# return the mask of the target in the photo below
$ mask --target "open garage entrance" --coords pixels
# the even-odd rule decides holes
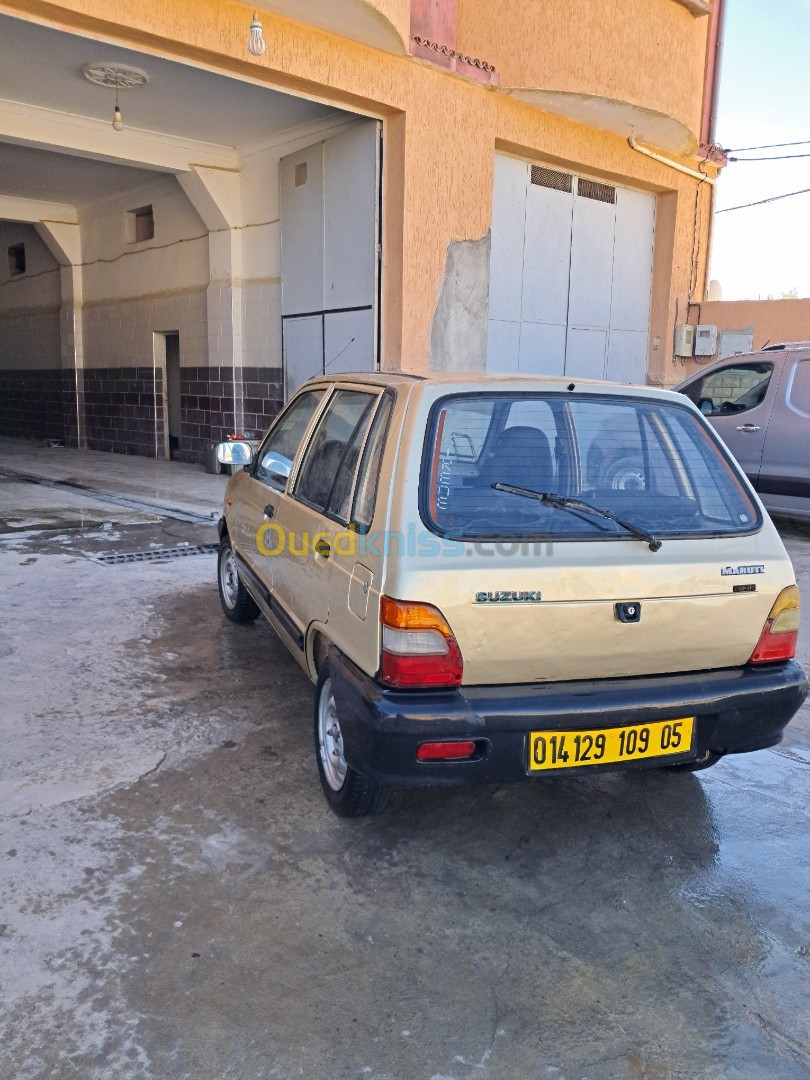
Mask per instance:
[[[327,370],[373,370],[378,364],[379,317],[381,125],[377,121],[247,81],[0,15],[0,36],[8,53],[26,60],[0,69],[0,434],[45,439],[95,449],[203,463],[210,445],[232,433],[254,435],[266,429],[288,394],[309,377]],[[111,125],[117,97],[122,124]]]

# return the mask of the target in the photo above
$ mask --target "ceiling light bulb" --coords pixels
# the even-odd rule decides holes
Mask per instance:
[[[112,126],[115,131],[121,131],[124,126],[122,115],[118,104],[116,104],[113,117]]]
[[[261,56],[265,53],[266,45],[262,30],[262,25],[258,18],[258,14],[254,11],[253,16],[253,20],[250,25],[250,35],[248,45],[248,51],[255,56]]]

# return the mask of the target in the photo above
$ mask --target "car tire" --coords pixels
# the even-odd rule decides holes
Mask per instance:
[[[389,789],[356,771],[345,760],[343,738],[337,714],[329,665],[326,661],[321,668],[316,689],[314,717],[314,735],[316,759],[320,781],[326,799],[333,811],[340,817],[358,817],[372,815],[383,811],[388,798]]]
[[[692,773],[702,771],[712,767],[720,761],[724,755],[707,750],[701,757],[696,760],[663,767],[667,771],[675,773]]]
[[[606,465],[600,479],[603,486],[612,490],[625,491],[643,491],[645,486],[644,481],[644,469],[642,459],[631,452],[622,456]]]
[[[248,592],[238,575],[234,553],[227,533],[221,540],[218,553],[217,572],[218,587],[221,604],[226,617],[233,622],[242,623],[254,621],[260,613],[258,606]]]

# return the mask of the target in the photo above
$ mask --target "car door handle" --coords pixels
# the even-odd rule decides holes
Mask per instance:
[[[273,506],[269,504],[264,507],[264,515],[269,518],[273,518],[275,510]]]
[[[736,430],[743,432],[747,432],[751,433],[759,431],[761,429],[759,425],[749,424],[745,424],[737,427],[736,426]]]
[[[331,547],[328,541],[324,539],[319,539],[314,546],[315,551],[324,558],[329,558],[331,551]]]

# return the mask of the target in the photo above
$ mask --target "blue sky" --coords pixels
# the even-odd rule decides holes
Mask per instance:
[[[737,148],[810,139],[810,0],[728,0],[716,138],[724,147]],[[810,193],[768,205],[719,214],[715,221],[711,277],[721,281],[724,300],[755,299],[797,288],[800,297],[810,297]],[[810,157],[796,160],[729,164],[717,182],[717,210],[810,186]],[[759,151],[745,156],[810,153],[809,145]]]

